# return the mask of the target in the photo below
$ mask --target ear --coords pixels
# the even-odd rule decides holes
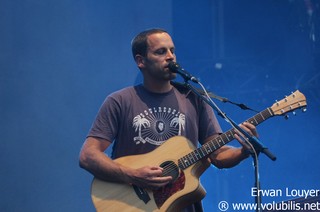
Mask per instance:
[[[137,65],[140,69],[145,67],[145,58],[142,56],[138,54],[135,56],[135,60]]]

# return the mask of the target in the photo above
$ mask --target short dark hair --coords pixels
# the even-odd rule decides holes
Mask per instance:
[[[160,28],[151,28],[153,29],[148,29],[139,33],[139,34],[134,37],[131,43],[133,57],[135,58],[136,55],[139,54],[143,56],[146,56],[147,54],[147,50],[148,46],[147,39],[149,35],[159,33],[169,33],[165,30]]]

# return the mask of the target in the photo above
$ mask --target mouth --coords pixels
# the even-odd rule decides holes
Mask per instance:
[[[174,61],[169,61],[165,67],[166,68],[170,70],[170,63],[172,62],[176,62]]]
[[[165,66],[164,70],[168,72],[169,72],[173,73],[169,67],[170,66]]]

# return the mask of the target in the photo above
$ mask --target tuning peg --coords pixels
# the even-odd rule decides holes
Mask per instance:
[[[283,117],[287,120],[289,119],[289,115],[287,114]]]
[[[291,113],[295,116],[296,116],[296,112],[294,111]]]
[[[306,112],[307,111],[307,107],[306,109],[305,107],[301,109],[303,111],[301,112]]]

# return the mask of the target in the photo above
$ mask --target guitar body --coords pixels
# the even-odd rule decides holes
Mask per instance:
[[[155,191],[144,189],[143,190],[150,199],[147,201],[142,201],[132,185],[109,182],[104,181],[94,178],[91,189],[91,195],[94,205],[99,212],[106,211],[106,212],[119,211],[177,211],[192,203],[199,201],[204,197],[206,193],[199,181],[200,176],[210,165],[209,161],[203,159],[183,170],[179,170],[179,175],[175,181],[163,188]],[[178,159],[191,152],[196,149],[192,143],[187,139],[181,136],[177,136],[168,140],[152,152],[146,154],[129,156],[116,159],[116,162],[132,168],[139,168],[144,166],[153,165],[159,166],[169,161],[178,164]]]

